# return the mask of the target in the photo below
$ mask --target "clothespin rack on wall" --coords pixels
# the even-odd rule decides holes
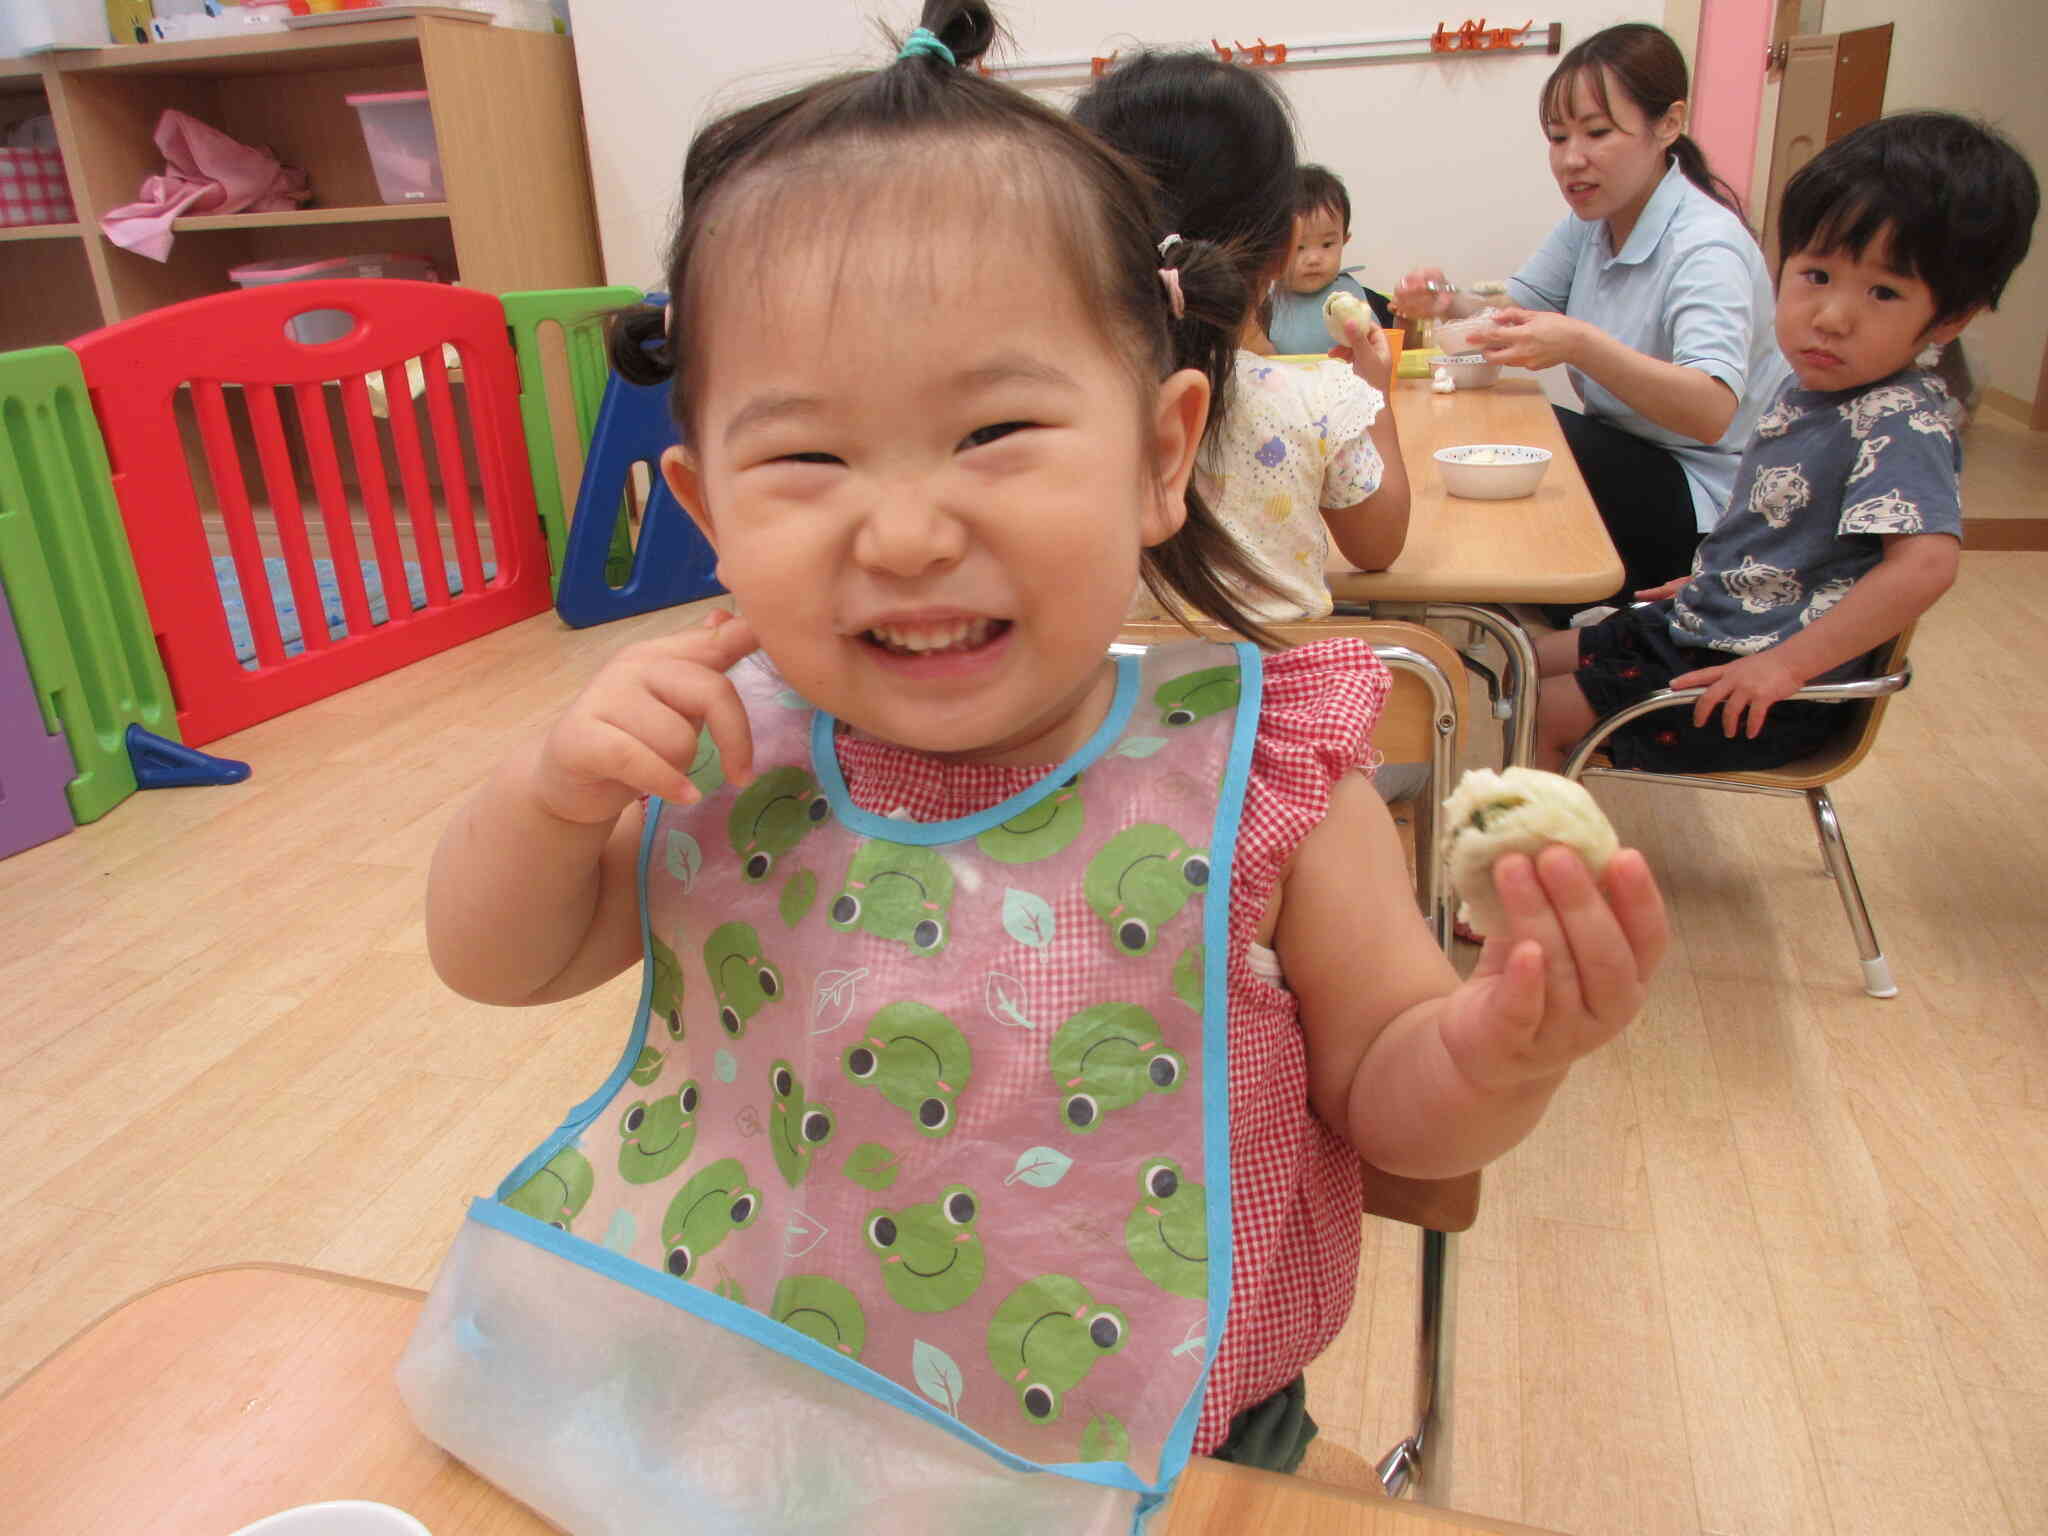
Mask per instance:
[[[1484,17],[1452,26],[1440,22],[1432,32],[1408,32],[1302,42],[1270,42],[1261,36],[1252,42],[1208,40],[1220,59],[1250,67],[1310,67],[1439,59],[1448,56],[1482,56],[1528,52],[1556,54],[1561,51],[1562,24],[1526,21],[1519,26],[1489,26]],[[1112,66],[1116,53],[1014,60],[993,66],[979,66],[984,72],[1020,85],[1047,84],[1081,78],[1098,78]]]

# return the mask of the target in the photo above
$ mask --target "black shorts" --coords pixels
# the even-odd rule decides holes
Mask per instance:
[[[1846,706],[1809,700],[1780,702],[1769,709],[1760,736],[1726,736],[1722,711],[1717,709],[1705,728],[1694,727],[1690,707],[1656,711],[1618,730],[1605,745],[1616,767],[1666,773],[1750,771],[1779,767],[1816,752],[1842,728]],[[1740,659],[1724,651],[1682,646],[1670,639],[1668,602],[1628,608],[1579,632],[1579,659],[1575,679],[1593,712],[1602,719],[1668,686],[1675,676]]]

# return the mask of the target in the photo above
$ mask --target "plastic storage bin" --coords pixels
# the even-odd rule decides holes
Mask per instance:
[[[412,91],[348,94],[345,99],[358,112],[382,201],[387,204],[443,200],[445,193],[428,92]]]
[[[258,261],[231,268],[228,275],[239,287],[252,288],[281,283],[339,278],[391,278],[431,282],[439,280],[431,263],[420,255],[376,254],[336,257],[307,261],[291,258]],[[293,339],[307,346],[340,339],[350,333],[355,323],[343,310],[310,310],[291,319],[289,328]]]
[[[62,48],[105,47],[113,40],[105,0],[0,0],[0,57],[27,54]]]

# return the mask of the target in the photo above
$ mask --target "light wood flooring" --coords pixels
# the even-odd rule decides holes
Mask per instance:
[[[1966,554],[1962,581],[1920,630],[1917,686],[1894,705],[1875,756],[1839,787],[1845,827],[1903,993],[1886,1003],[1862,995],[1850,936],[1798,802],[1602,786],[1624,837],[1649,851],[1672,902],[1678,938],[1639,1024],[1577,1070],[1539,1131],[1490,1173],[1478,1226],[1459,1241],[1453,1445],[1432,1502],[1575,1534],[1771,1536],[2048,1532],[2048,821],[2047,553]],[[143,793],[95,824],[0,865],[0,1385],[106,1308],[165,1277],[232,1260],[285,1260],[413,1286],[428,1283],[469,1195],[484,1191],[610,1068],[636,994],[630,977],[567,1005],[514,1013],[468,1004],[439,989],[424,954],[419,904],[428,853],[458,796],[511,742],[545,722],[608,651],[674,614],[578,632],[539,618],[220,743],[256,766],[243,787]],[[1353,1326],[1313,1373],[1312,1408],[1333,1438],[1373,1456],[1407,1427],[1415,1234],[1373,1226]],[[2048,439],[2029,439],[2033,468],[2013,484],[2040,483]]]

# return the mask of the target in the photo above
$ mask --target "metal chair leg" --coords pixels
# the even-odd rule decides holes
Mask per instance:
[[[1816,786],[1805,791],[1825,860],[1843,904],[1859,950],[1866,992],[1873,997],[1886,998],[1896,996],[1898,991],[1882,951],[1862,895],[1836,810],[1825,786]]]
[[[1421,1276],[1417,1359],[1415,1429],[1383,1455],[1374,1472],[1388,1495],[1397,1498],[1412,1485],[1418,1489],[1426,1485],[1430,1454],[1433,1450],[1440,1418],[1438,1399],[1443,1348],[1444,1312],[1450,1263],[1449,1234],[1424,1228],[1421,1234]]]

